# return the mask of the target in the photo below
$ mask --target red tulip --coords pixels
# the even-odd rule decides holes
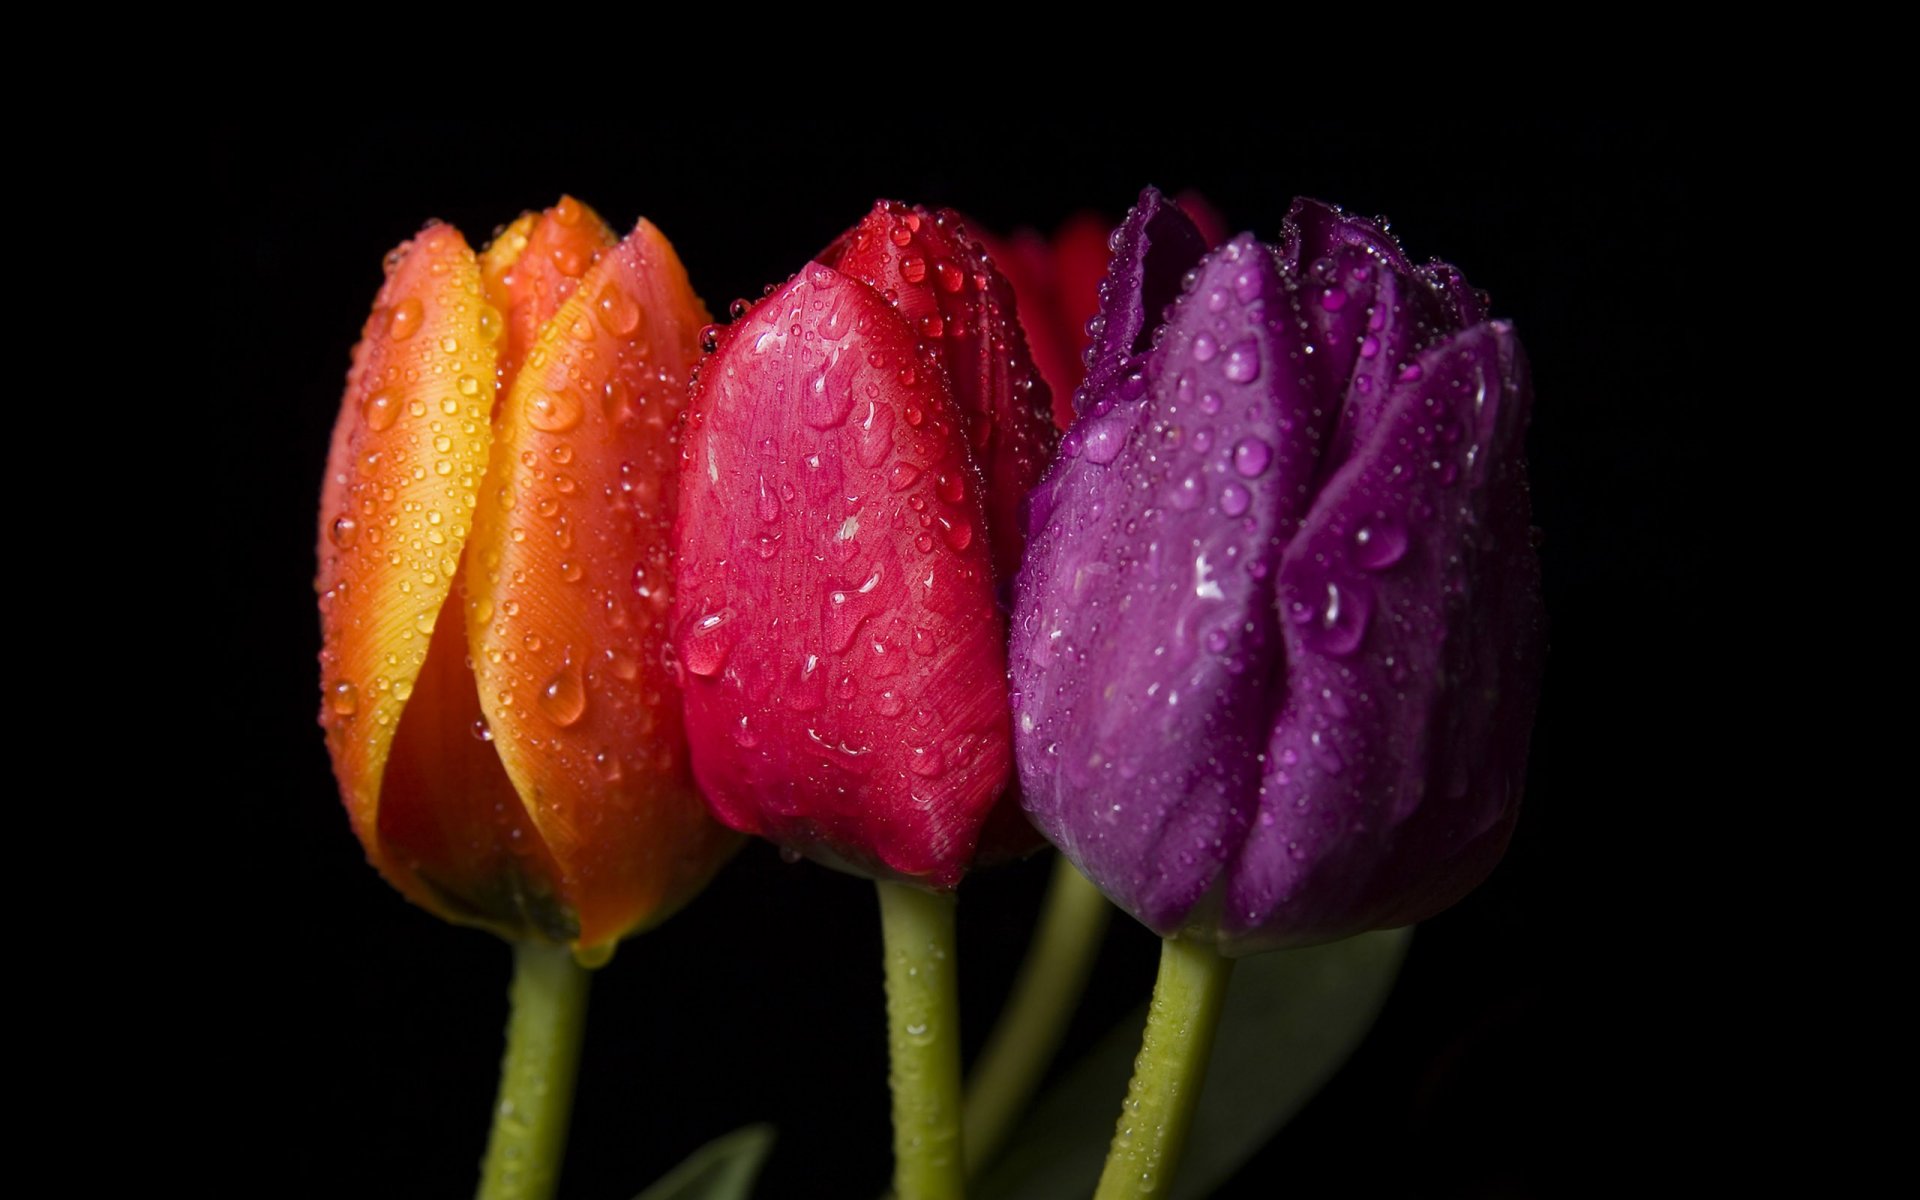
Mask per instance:
[[[683,673],[695,771],[711,806],[726,824],[859,873],[951,887],[985,846],[1034,843],[1014,804],[994,813],[1010,779],[1005,619],[995,589],[1018,569],[1022,546],[1018,507],[1050,458],[1056,438],[1047,390],[1030,361],[1008,283],[954,215],[883,202],[815,261],[715,336],[715,351],[699,370],[682,457],[674,644]]]
[[[435,223],[395,251],[354,359],[332,444],[321,503],[318,586],[323,629],[321,722],[353,827],[375,866],[410,899],[447,919],[515,936],[570,942],[587,958],[669,913],[706,882],[733,840],[706,816],[691,783],[678,704],[666,684],[660,651],[668,606],[668,540],[675,494],[674,440],[704,312],[667,240],[644,220],[623,242],[580,203],[567,198],[543,215],[523,215],[477,257],[453,227]]]

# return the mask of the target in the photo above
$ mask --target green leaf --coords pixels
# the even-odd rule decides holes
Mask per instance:
[[[747,1200],[761,1168],[775,1141],[775,1130],[771,1125],[755,1123],[708,1142],[634,1200]]]
[[[1232,979],[1202,1096],[1170,1200],[1196,1200],[1212,1193],[1306,1104],[1360,1045],[1390,993],[1411,938],[1411,928],[1363,935],[1327,946],[1255,955],[1240,962]],[[1146,1017],[1145,1005],[1120,1024],[1043,1096],[1003,1156],[971,1192],[981,1200],[1043,1200],[1090,1193],[1098,1179],[1126,1090]]]

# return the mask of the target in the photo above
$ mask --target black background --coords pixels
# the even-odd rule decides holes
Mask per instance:
[[[224,208],[215,226],[227,356],[216,380],[240,558],[226,559],[242,724],[221,751],[234,776],[213,836],[237,848],[222,879],[229,968],[220,1037],[243,1064],[233,1156],[243,1194],[450,1197],[470,1194],[492,1100],[510,954],[502,944],[413,910],[376,877],[347,829],[316,722],[318,628],[310,582],[319,477],[350,351],[379,281],[381,256],[431,216],[455,222],[476,244],[513,216],[571,191],[623,230],[644,213],[671,237],[711,310],[784,278],[882,196],[960,207],[988,229],[1051,228],[1082,207],[1119,216],[1143,184],[1203,192],[1235,227],[1271,236],[1295,193],[1389,215],[1411,255],[1454,261],[1517,327],[1533,361],[1537,395],[1530,451],[1553,642],[1525,804],[1511,854],[1482,890],[1423,928],[1380,1024],[1348,1068],[1223,1194],[1543,1195],[1573,1191],[1611,1150],[1623,1060],[1600,1029],[1620,1023],[1599,1001],[1637,854],[1613,833],[1628,722],[1621,663],[1635,651],[1635,616],[1681,583],[1663,536],[1689,401],[1677,379],[1683,347],[1639,301],[1651,266],[1676,258],[1686,236],[1683,132],[1657,125],[1514,118],[1445,121],[1412,130],[1368,123],[1277,121],[1256,131],[1182,121],[980,123],[801,119],[745,111],[680,123],[410,124],[359,129],[215,126],[205,143]],[[885,1186],[889,1143],[877,922],[870,885],[753,844],[682,915],[625,947],[596,980],[564,1196],[624,1200],[704,1141],[754,1119],[776,1122],[782,1135],[759,1195],[871,1196]],[[1039,860],[970,878],[961,892],[966,1049],[976,1050],[1020,955],[1046,870]],[[1116,919],[1063,1060],[1146,996],[1158,944],[1124,917]],[[1666,436],[1647,436],[1646,413],[1670,414]]]

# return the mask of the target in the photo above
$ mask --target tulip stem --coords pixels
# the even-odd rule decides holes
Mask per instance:
[[[930,892],[912,885],[880,881],[878,887],[882,923],[889,1038],[895,1162],[894,1189],[900,1200],[961,1200],[964,1193],[956,956],[954,943],[956,902],[953,894]]]
[[[1169,1192],[1205,1078],[1211,1046],[1234,961],[1220,955],[1211,945],[1171,938],[1165,940],[1148,1019],[1126,1099],[1094,1200],[1133,1200]]]
[[[1080,998],[1113,910],[1104,896],[1062,855],[1057,857],[1033,941],[1018,972],[1009,1000],[983,1048],[969,1080],[964,1111],[965,1161],[970,1176],[978,1173],[998,1152],[1053,1058],[1061,1036]]]
[[[568,947],[529,940],[515,943],[515,969],[510,991],[510,1011],[499,1089],[478,1192],[478,1200],[548,1200],[555,1194],[562,1164],[584,1028],[589,973],[577,964]]]

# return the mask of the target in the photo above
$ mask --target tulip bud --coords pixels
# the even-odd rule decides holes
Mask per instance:
[[[1191,221],[1149,189],[1117,233],[1075,422],[1030,509],[1028,554],[1017,587],[1011,658],[1017,758],[1024,801],[1035,823],[1112,899],[1162,935],[1214,940],[1228,954],[1313,943],[1419,920],[1452,903],[1483,879],[1503,852],[1516,815],[1539,679],[1543,630],[1522,450],[1531,389],[1518,340],[1450,266],[1414,267],[1382,227],[1306,200],[1295,203],[1278,248],[1241,236],[1209,252]]]
[[[410,899],[447,919],[513,936],[571,942],[585,958],[604,955],[620,937],[660,919],[702,887],[733,843],[705,814],[691,783],[678,706],[671,701],[660,653],[669,601],[668,540],[675,495],[674,437],[704,312],[668,242],[646,221],[618,244],[595,214],[566,198],[546,215],[521,217],[478,258],[454,228],[434,223],[387,258],[387,277],[355,353],[323,486],[318,581],[323,632],[321,721],[353,827],[374,865]]]
[[[1020,562],[1019,506],[1054,448],[1049,395],[1029,360],[1008,284],[954,216],[883,202],[820,257],[715,336],[715,351],[700,368],[682,454],[675,633],[697,778],[724,823],[859,873],[951,887],[974,859],[1011,772],[1005,684],[1005,619],[995,593]],[[1004,844],[1034,842],[1014,806],[993,827]]]

